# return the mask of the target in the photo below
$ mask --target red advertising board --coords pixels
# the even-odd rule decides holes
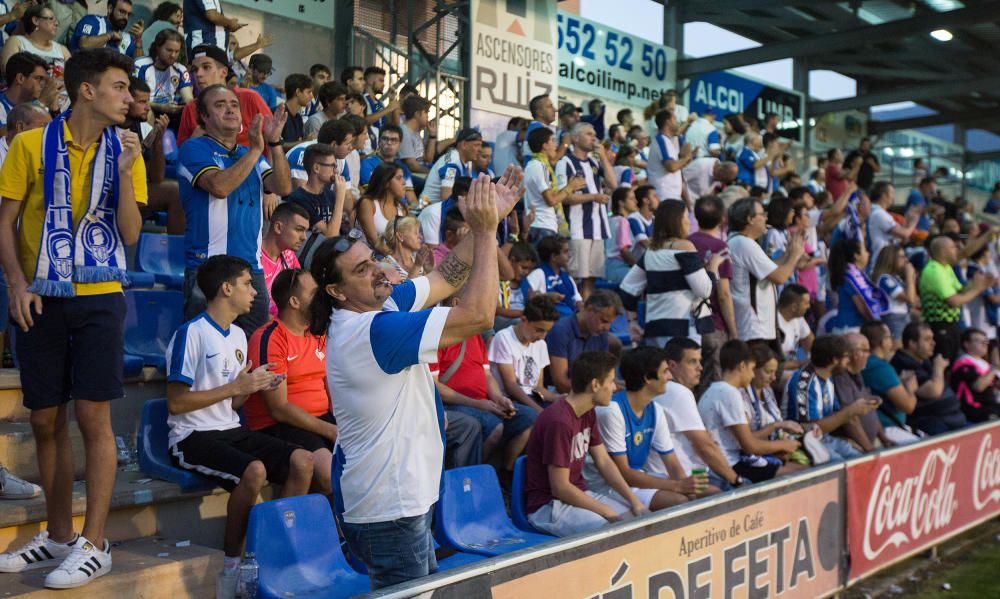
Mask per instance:
[[[850,464],[847,468],[848,543],[851,559],[850,576],[852,581],[924,549],[1000,513],[1000,423],[993,423],[912,447],[893,450]]]

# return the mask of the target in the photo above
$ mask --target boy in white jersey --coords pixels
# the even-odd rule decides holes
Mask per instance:
[[[245,332],[234,324],[236,317],[249,311],[256,293],[251,281],[250,264],[240,258],[224,255],[211,256],[198,268],[197,281],[207,300],[206,310],[180,327],[171,340],[167,350],[168,447],[173,460],[179,466],[213,478],[229,491],[224,546],[224,568],[217,581],[216,597],[234,597],[239,559],[245,536],[249,513],[266,481],[283,484],[283,496],[301,495],[309,491],[313,469],[312,453],[268,435],[253,432],[241,424],[237,411],[252,393],[275,388],[284,379],[270,372],[271,363],[251,371],[246,355],[247,343]]]

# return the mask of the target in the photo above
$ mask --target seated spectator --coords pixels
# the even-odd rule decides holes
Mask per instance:
[[[401,128],[396,125],[388,124],[380,129],[378,140],[378,150],[362,159],[360,166],[360,175],[359,182],[362,190],[367,189],[372,173],[377,166],[383,163],[395,164],[403,170],[406,194],[405,201],[409,207],[418,206],[411,174],[405,162],[398,158],[398,154],[402,132]]]
[[[438,349],[438,360],[436,368],[432,367],[432,371],[436,376],[436,386],[442,401],[449,411],[463,413],[476,419],[480,423],[482,440],[482,462],[489,463],[495,450],[502,450],[499,474],[503,486],[509,489],[513,478],[514,463],[523,452],[527,444],[531,428],[539,412],[525,403],[514,401],[507,395],[492,373],[485,343],[481,335],[474,335],[461,343]],[[446,307],[455,307],[460,303],[460,297],[454,296],[445,302]]]
[[[662,408],[653,399],[664,392],[670,376],[663,349],[651,347],[640,347],[623,353],[620,369],[627,389],[615,393],[609,406],[596,408],[599,432],[609,454],[634,495],[650,510],[659,510],[679,504],[704,493],[708,486],[707,474],[687,475],[676,456],[668,423]],[[614,496],[614,492],[589,460],[584,468],[584,477],[590,490],[602,495]]]
[[[969,422],[976,423],[984,422],[995,416],[1000,416],[1000,405],[999,400],[1000,380],[996,366],[988,361],[988,340],[984,331],[974,328],[964,330],[961,337],[962,353],[951,366],[950,385],[961,401],[962,408]]]
[[[539,412],[543,411],[543,405],[548,405],[558,400],[561,396],[545,388],[543,372],[551,364],[545,338],[559,318],[552,299],[545,296],[536,296],[526,303],[523,314],[516,324],[497,332],[489,347],[488,357],[493,378],[500,383],[501,390],[506,396]]]
[[[851,239],[844,239],[833,244],[828,265],[830,287],[838,293],[837,312],[827,323],[828,330],[835,334],[842,334],[848,332],[858,332],[864,323],[880,321],[881,314],[889,308],[887,295],[869,279],[866,268],[870,257],[865,244]]]
[[[885,295],[888,300],[888,309],[882,313],[881,320],[888,325],[898,348],[905,327],[910,321],[910,311],[920,306],[916,282],[917,276],[916,271],[908,259],[905,250],[899,245],[891,244],[883,247],[877,256],[872,272],[871,279]]]
[[[252,431],[240,423],[239,411],[250,394],[277,388],[284,380],[269,370],[276,365],[269,363],[253,368],[247,357],[247,341],[244,331],[234,323],[237,317],[250,311],[256,291],[252,281],[250,263],[236,257],[220,255],[210,258],[198,268],[198,285],[203,291],[207,304],[205,311],[179,328],[170,340],[166,354],[167,359],[168,447],[176,466],[211,478],[230,492],[224,541],[224,567],[216,582],[216,596],[234,596],[249,512],[267,481],[282,484],[282,495],[287,497],[308,493],[315,465],[310,452],[272,436]]]
[[[846,407],[858,401],[871,400],[882,401],[865,385],[862,374],[870,354],[870,345],[866,337],[859,333],[848,333],[842,336],[848,344],[850,353],[850,358],[845,369],[834,374],[833,378],[836,395],[838,400],[842,406]],[[858,417],[859,422],[871,444],[871,448],[862,446],[862,450],[866,452],[878,447],[891,447],[896,445],[886,434],[882,425],[877,410],[872,410]]]
[[[798,262],[804,252],[804,232],[796,231],[790,235],[785,252],[778,264],[772,261],[756,241],[766,232],[765,212],[759,200],[752,198],[745,198],[733,203],[728,212],[728,225],[730,232],[728,243],[733,275],[731,287],[739,339],[767,341],[775,350],[780,350],[777,340],[776,295],[775,287],[786,283],[794,272]]]
[[[698,409],[705,426],[724,453],[728,463],[739,476],[754,483],[770,480],[779,474],[784,474],[800,469],[800,465],[792,463],[785,464],[783,458],[799,449],[801,442],[791,439],[769,440],[757,438],[751,431],[740,389],[753,383],[755,364],[750,348],[742,340],[729,340],[720,348],[720,365],[722,372],[722,379],[713,383],[698,402]]]
[[[471,162],[478,154],[482,141],[482,136],[477,129],[466,128],[461,131],[456,138],[455,145],[446,152],[434,163],[429,172],[420,199],[420,205],[424,206],[444,200],[451,196],[453,186],[457,177],[471,177]]]
[[[297,205],[305,210],[312,234],[306,243],[313,245],[321,242],[323,238],[336,236],[340,234],[347,191],[346,181],[337,172],[335,147],[322,143],[317,143],[307,147],[303,154],[303,166],[308,175],[307,181],[285,198],[286,203]],[[303,250],[302,256],[311,255],[307,250]],[[318,235],[314,240],[312,235]]]
[[[59,109],[58,81],[48,75],[48,65],[43,58],[28,52],[19,52],[8,58],[5,74],[8,85],[7,90],[0,95],[0,129],[6,129],[9,111],[19,104],[30,103],[50,112]]]
[[[54,12],[48,4],[36,3],[27,6],[20,21],[23,27],[23,35],[11,35],[4,44],[0,60],[0,65],[5,69],[8,61],[15,54],[22,52],[27,52],[43,59],[50,68],[52,76],[58,80],[62,80],[65,63],[71,55],[70,50],[56,40],[58,26]]]
[[[699,386],[702,373],[702,358],[701,349],[697,342],[684,337],[676,337],[668,341],[664,349],[672,378],[667,384],[665,393],[656,397],[655,401],[662,407],[667,417],[676,453],[686,475],[690,475],[696,470],[708,470],[710,481],[715,481],[709,488],[710,492],[717,492],[720,486],[727,488],[740,487],[744,481],[731,467],[725,455],[713,437],[706,430],[697,406],[693,390]]]
[[[480,174],[484,174],[493,179],[496,175],[491,167],[493,155],[493,146],[483,143],[476,157],[473,162],[472,175],[474,177]]]
[[[1000,285],[995,284],[984,290],[966,305],[967,324],[972,328],[977,328],[985,333],[990,343],[991,353],[996,348],[997,332],[997,307],[1000,303]],[[963,278],[967,281],[979,272],[996,277],[1000,272],[997,267],[997,254],[988,246],[984,246],[968,257],[965,273]],[[969,228],[970,235],[985,234],[986,225]]]
[[[638,302],[644,295],[647,299],[645,343],[661,347],[672,337],[689,337],[698,342],[701,333],[714,330],[708,302],[720,265],[726,258],[725,254],[714,254],[705,265],[702,261],[693,243],[686,239],[690,228],[689,214],[684,201],[667,199],[661,202],[657,208],[650,248],[622,281],[621,290],[630,311],[636,310]]]
[[[178,61],[183,47],[184,38],[178,31],[171,29],[163,29],[156,37],[149,49],[149,55],[135,61],[135,76],[145,82],[153,92],[150,99],[152,109],[155,115],[167,114],[171,121],[175,131],[179,125],[181,113],[185,105],[193,100],[193,83],[186,67]]]
[[[278,107],[279,94],[275,87],[265,81],[274,73],[272,57],[264,54],[255,54],[250,57],[248,72],[241,84],[258,93],[272,112]]]
[[[606,255],[605,279],[610,282],[619,285],[632,267],[637,261],[632,252],[635,243],[628,215],[638,210],[635,193],[632,188],[620,187],[611,194],[611,210],[613,215],[609,221],[610,237],[605,241]]]
[[[402,126],[402,142],[400,147],[399,156],[407,165],[411,173],[418,175],[427,175],[430,171],[429,167],[434,161],[435,157],[439,151],[443,151],[450,144],[438,143],[437,138],[437,123],[429,119],[430,102],[416,95],[411,95],[402,102],[402,110],[405,120]]]
[[[286,202],[277,207],[272,214],[261,244],[261,263],[269,298],[271,300],[271,288],[277,275],[284,270],[301,268],[297,254],[305,240],[309,222],[307,210],[294,203]],[[270,301],[269,314],[273,317],[277,316],[279,307],[274,301]]]
[[[309,73],[312,85],[313,95],[313,99],[309,104],[304,111],[304,115],[307,119],[317,113],[322,111],[323,107],[319,94],[320,90],[324,84],[331,81],[332,77],[332,73],[328,65],[317,63],[310,66]],[[317,132],[322,122],[315,127]]]
[[[778,376],[779,366],[778,356],[767,345],[757,344],[751,347],[755,362],[754,377],[751,384],[741,390],[746,407],[751,431],[760,439],[784,438],[789,436],[800,437],[806,432],[803,426],[795,420],[784,420],[772,387]],[[800,455],[807,461],[801,462],[808,466],[808,458],[804,453]],[[791,455],[793,459],[800,453],[798,450]]]
[[[354,196],[348,180],[349,173],[345,173],[343,169],[349,154],[354,151],[354,126],[343,118],[324,123],[319,132],[316,140],[305,141],[295,146],[287,155],[290,166],[292,188],[302,187],[308,179],[308,173],[304,165],[305,150],[315,144],[326,144],[331,146],[334,150],[337,174],[343,177],[348,192],[345,196],[345,214],[353,213],[356,198]]]
[[[615,369],[618,359],[606,352],[587,352],[580,355],[573,372],[571,393],[543,412],[537,419],[528,443],[526,473],[526,509],[530,523],[538,529],[557,536],[565,536],[596,529],[626,517],[643,515],[649,511],[632,492],[605,448],[598,427],[594,407],[609,405],[615,388]],[[582,475],[585,459],[589,453],[597,471],[615,493],[614,497],[590,491]]]
[[[312,80],[307,75],[300,73],[292,73],[285,78],[284,87],[286,98],[285,104],[288,117],[282,132],[282,138],[286,151],[290,150],[297,144],[306,139],[305,124],[303,113],[313,100]]]
[[[348,114],[341,119],[351,124],[354,128],[353,147],[344,160],[338,162],[341,172],[350,185],[351,192],[356,200],[361,198],[360,174],[361,170],[361,152],[371,153],[374,148],[367,148],[368,138],[366,134],[367,127],[363,116]]]
[[[558,148],[553,132],[546,127],[537,127],[528,134],[527,144],[532,153],[525,169],[525,210],[534,212],[535,216],[528,231],[527,241],[537,246],[542,238],[558,235],[560,227],[565,227],[565,218],[563,204],[573,193],[587,185],[582,177],[573,177],[560,189],[554,168],[558,155]]]
[[[408,210],[403,201],[405,194],[405,185],[404,172],[400,166],[390,163],[383,163],[374,170],[370,182],[355,211],[356,218],[354,228],[362,231],[369,245],[383,253],[387,253],[380,240],[389,222],[398,216],[408,216]]]
[[[331,477],[332,448],[336,440],[337,428],[330,410],[330,397],[326,387],[325,368],[325,339],[308,332],[309,306],[318,287],[309,272],[296,268],[288,268],[275,277],[271,289],[273,303],[278,309],[277,316],[252,334],[248,344],[249,364],[270,364],[269,371],[276,375],[277,387],[256,392],[247,399],[244,409],[246,424],[249,429],[267,434],[312,452],[314,468],[312,479],[313,488],[322,495],[332,494]]]
[[[781,349],[784,355],[784,370],[795,370],[804,365],[808,360],[808,356],[815,337],[805,317],[811,305],[809,293],[805,287],[797,284],[790,284],[782,290],[778,303],[778,328],[781,334]],[[797,351],[800,347],[805,353],[805,358],[801,360],[797,357]]]
[[[310,115],[305,124],[305,134],[307,138],[318,135],[320,129],[324,123],[340,118],[345,114],[347,90],[346,86],[336,81],[330,81],[323,84],[317,92],[319,102],[322,106],[322,110],[317,111]]]
[[[437,264],[441,263],[444,259],[459,242],[468,234],[469,230],[461,211],[456,205],[449,209],[444,218],[444,235],[441,243],[434,247],[432,254],[434,263]]]
[[[847,370],[849,361],[852,356],[849,343],[840,335],[819,336],[813,344],[809,362],[794,373],[789,380],[785,391],[786,415],[806,427],[814,425],[820,429],[819,439],[833,461],[847,460],[862,455],[847,440],[834,434],[838,430],[866,451],[875,449],[860,423],[858,418],[876,409],[880,402],[876,399],[867,399],[854,402],[846,406],[840,405],[833,380],[833,375]],[[816,458],[807,436],[804,440],[805,448]]]
[[[610,344],[610,337],[608,333],[613,322],[623,311],[622,303],[618,295],[609,290],[597,290],[587,300],[580,312],[562,317],[547,335],[546,342],[549,353],[551,382],[558,392],[567,393],[571,387],[571,370],[576,359],[583,351],[608,351]],[[616,348],[621,344],[615,339]]]
[[[416,217],[408,216],[404,216],[394,219],[388,223],[382,237],[381,244],[389,251],[382,262],[391,266],[398,274],[401,281],[419,277],[431,271],[434,266],[433,256],[429,248],[422,243],[420,224]]]
[[[500,293],[494,330],[496,332],[513,325],[517,324],[520,320],[532,291],[525,281],[526,276],[535,269],[539,260],[537,252],[529,243],[521,241],[511,245],[508,254],[508,259],[513,272],[513,277],[508,281],[501,280]]]
[[[370,66],[363,73],[365,88],[363,92],[363,97],[366,103],[366,118],[373,144],[377,139],[379,129],[385,125],[398,123],[399,103],[396,99],[394,90],[384,94],[386,71],[380,67]]]
[[[913,412],[917,402],[914,393],[918,387],[917,379],[912,371],[906,371],[901,378],[887,360],[892,354],[893,341],[887,326],[882,322],[874,321],[861,326],[861,332],[869,341],[871,352],[862,374],[865,385],[883,400],[878,407],[880,420],[889,439],[898,446],[916,442],[920,439],[906,423],[907,415]]]
[[[997,277],[979,272],[965,285],[960,283],[953,269],[962,258],[974,254],[994,236],[992,229],[989,233],[981,235],[959,250],[954,240],[944,235],[935,237],[929,244],[930,259],[920,274],[918,286],[923,316],[934,332],[936,349],[945,359],[952,360],[958,355],[959,322],[962,307],[981,295],[981,293],[995,284]]]
[[[133,9],[133,0],[108,0],[107,5],[107,16],[102,16],[90,14],[84,17],[78,22],[69,44],[70,51],[74,53],[80,50],[106,47],[133,58],[141,57],[143,53],[141,42],[144,25],[141,19],[136,22],[126,31]]]
[[[539,260],[539,266],[529,274],[526,280],[533,294],[549,294],[556,302],[560,315],[565,316],[576,314],[582,307],[582,298],[579,293],[574,280],[565,269],[570,260],[569,243],[567,239],[559,237],[545,237],[538,243],[537,248]]]
[[[424,243],[432,249],[444,243],[445,229],[444,216],[455,206],[458,199],[466,194],[472,181],[471,177],[457,177],[451,191],[451,196],[439,202],[427,206],[420,211],[418,217],[421,224],[421,230],[423,235]]]
[[[251,310],[236,316],[237,323],[253,331],[267,321],[268,297],[261,261],[261,234],[265,191],[285,195],[290,193],[288,165],[281,147],[271,146],[274,168],[263,156],[264,145],[278,143],[285,116],[283,107],[271,118],[254,117],[249,134],[249,149],[238,144],[241,122],[233,116],[240,111],[240,102],[235,92],[221,84],[202,90],[196,103],[206,135],[191,140],[181,147],[178,162],[181,196],[186,213],[187,229],[185,240],[186,268],[184,286],[186,315],[192,318],[202,311],[205,299],[196,283],[196,270],[210,255],[225,254],[242,258],[252,265],[253,281],[258,295]]]
[[[891,364],[900,377],[911,372],[916,378],[918,386],[915,393],[917,403],[912,413],[908,416],[907,421],[912,427],[930,435],[934,435],[961,429],[967,426],[967,421],[962,409],[961,403],[952,386],[946,384],[946,372],[949,367],[948,361],[940,355],[935,353],[935,342],[933,331],[926,323],[912,322],[903,329],[901,337],[902,346],[892,355]]]
[[[653,220],[655,212],[661,202],[654,188],[649,185],[642,185],[635,188],[635,193],[637,209],[628,215],[628,221],[636,246],[633,253],[636,259],[640,259],[652,242],[653,230]]]
[[[141,37],[141,45],[147,56],[154,54],[149,50],[159,32],[165,30],[179,31],[184,24],[184,8],[178,3],[166,1],[157,4],[153,11],[151,22],[145,27]],[[85,15],[86,7],[81,7],[79,2],[73,2],[72,7],[82,8]],[[64,27],[64,18],[57,14],[56,16],[60,23],[60,27]],[[182,34],[181,41],[183,50],[184,38]],[[72,19],[76,14],[68,15]],[[75,31],[75,22],[72,27]],[[61,7],[67,7],[63,3]]]

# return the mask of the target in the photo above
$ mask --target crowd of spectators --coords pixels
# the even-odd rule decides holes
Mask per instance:
[[[80,586],[111,570],[112,558],[103,531],[114,479],[109,400],[121,398],[124,247],[137,241],[145,217],[167,212],[167,232],[184,236],[185,324],[171,337],[166,357],[170,453],[177,466],[209,476],[230,492],[218,597],[232,597],[250,510],[266,482],[280,484],[284,496],[314,491],[331,497],[349,553],[365,565],[375,589],[436,571],[431,521],[442,468],[489,463],[509,494],[516,460],[526,454],[525,505],[534,527],[558,537],[838,460],[997,418],[998,228],[982,222],[924,175],[900,204],[867,138],[845,155],[839,148],[798,165],[771,114],[762,119],[690,113],[670,91],[639,115],[623,109],[610,124],[599,99],[582,108],[541,95],[491,143],[465,122],[453,139],[439,140],[432,101],[375,66],[351,66],[336,76],[325,64],[304,65],[275,85],[267,35],[241,48],[230,34],[244,26],[211,0],[161,3],[148,27],[131,19],[132,1],[109,0],[107,15],[88,15],[72,2],[15,4],[1,60],[7,85],[1,99],[0,262],[6,275],[25,404],[31,409],[49,527],[28,544],[0,556],[0,573],[56,565],[45,584],[57,588]],[[72,398],[85,439],[88,511],[82,534],[73,532],[65,405]],[[0,492],[13,499],[40,491],[0,468]],[[166,137],[177,139],[171,178],[167,176]]]

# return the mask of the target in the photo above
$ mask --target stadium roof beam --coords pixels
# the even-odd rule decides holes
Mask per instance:
[[[1000,160],[1000,151],[991,151],[989,152],[970,153],[966,154],[966,159],[968,163],[980,162],[981,161]]]
[[[800,57],[865,46],[882,41],[906,37],[914,34],[944,28],[980,23],[1000,16],[1000,1],[994,1],[945,12],[925,14],[918,16],[865,27],[858,27],[848,30],[786,41],[768,43],[756,48],[679,61],[677,67],[677,78],[683,78],[698,74],[783,59]],[[685,19],[692,17],[684,13]]]
[[[937,84],[921,84],[865,94],[853,97],[827,101],[815,101],[808,104],[807,115],[817,115],[845,110],[857,109],[905,101],[917,101],[938,98],[953,97],[1000,87],[1000,75],[997,76],[950,81]]]
[[[818,62],[810,61],[810,69],[815,70],[821,69],[837,71],[849,76],[863,76],[883,78],[891,78],[934,81],[951,80],[959,80],[963,78],[961,74],[942,73],[933,69],[901,68],[871,66],[853,63],[839,63],[831,61]]]
[[[702,0],[680,0],[680,7],[685,17],[695,17],[706,14],[717,14],[721,12],[780,8],[784,7],[805,6],[814,4],[814,1],[806,0],[717,0],[709,3]]]
[[[919,117],[881,121],[869,121],[868,129],[871,134],[878,134],[905,129],[916,129],[941,125],[960,124],[970,128],[975,128],[975,124],[988,123],[995,121],[995,111],[990,110],[990,114],[977,114],[969,112],[949,112]]]

